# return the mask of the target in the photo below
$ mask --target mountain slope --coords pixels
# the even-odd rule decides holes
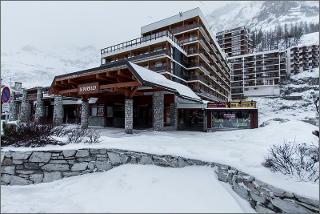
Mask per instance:
[[[277,25],[281,24],[281,25],[293,23],[302,21],[318,23],[319,17],[319,4],[315,1],[283,1],[255,1],[251,2],[232,2],[221,8],[216,9],[206,16],[213,32],[216,32],[241,26],[245,25],[251,28],[263,28],[263,30],[273,28]]]

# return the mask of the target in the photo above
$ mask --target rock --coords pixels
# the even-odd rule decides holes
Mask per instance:
[[[47,164],[41,167],[41,168],[47,171],[68,171],[69,169],[69,165],[67,164]]]
[[[13,161],[12,158],[4,157],[4,158],[1,164],[3,166],[8,166],[12,165]]]
[[[233,182],[233,184],[232,188],[238,195],[246,200],[249,200],[249,192],[247,188],[241,183],[239,183]]]
[[[227,183],[228,181],[228,174],[227,170],[223,170],[220,168],[219,168],[215,171],[216,173],[219,181],[221,181]]]
[[[85,157],[89,156],[89,151],[87,150],[78,150],[76,153],[76,157]]]
[[[80,162],[86,162],[95,161],[96,159],[97,158],[93,157],[87,156],[89,157],[80,157],[76,159]]]
[[[36,163],[28,163],[30,162],[26,163],[25,162],[24,166],[26,169],[30,169],[35,170],[40,169],[39,165]]]
[[[62,153],[64,157],[70,157],[75,155],[76,151],[77,150],[63,150]]]
[[[294,202],[293,200],[289,199],[282,199],[275,197],[277,198],[271,199],[272,204],[277,207],[281,209],[283,212],[290,213],[313,213],[313,212],[306,208]]]
[[[3,173],[13,175],[15,172],[15,166],[3,166],[5,167],[1,167],[1,173]]]
[[[250,191],[250,195],[253,200],[262,204],[266,203],[266,198],[263,196],[258,193],[260,192],[256,192]]]
[[[181,168],[187,166],[188,166],[188,164],[183,158],[179,157],[178,158],[178,167]]]
[[[127,155],[123,154],[122,155],[121,153],[120,158],[122,164],[126,164],[128,162],[129,158]]]
[[[298,194],[294,194],[295,198],[297,198],[298,201],[308,204],[318,207],[320,206],[320,204],[318,200],[312,199],[297,195]]]
[[[30,157],[29,160],[31,162],[42,162],[46,163],[50,160],[51,156],[51,153],[45,152],[33,152]]]
[[[171,158],[168,156],[159,156],[155,155],[151,158],[153,158],[153,161],[154,165],[165,167],[174,167],[174,168],[178,167],[178,160],[175,158]]]
[[[258,203],[257,204],[255,208],[256,212],[259,213],[275,213],[275,212],[263,206],[262,204]]]
[[[34,173],[34,171],[32,170],[16,170],[17,175],[18,174],[22,174],[27,175]]]
[[[23,164],[23,160],[21,160],[13,159],[12,164]]]
[[[140,164],[147,165],[153,164],[152,158],[149,156],[141,156],[141,158],[139,162]]]
[[[105,149],[91,149],[89,150],[91,155],[92,153],[93,155],[98,154],[106,154],[107,152],[107,150]]]
[[[32,182],[36,184],[38,183],[41,183],[43,178],[43,174],[31,174],[30,176],[30,180],[34,181]]]
[[[16,159],[24,160],[28,159],[32,152],[20,151],[16,151],[11,153],[12,157],[12,158],[18,160]]]
[[[9,184],[11,179],[11,175],[3,174],[1,176],[1,181],[5,183],[5,184]]]
[[[88,168],[89,170],[93,170],[95,168],[95,164],[94,163],[96,162],[91,162],[89,163],[88,164]]]
[[[80,171],[75,171],[73,172],[61,172],[63,173],[63,177],[77,176],[80,175]]]
[[[67,164],[68,163],[67,160],[50,160],[49,164]]]
[[[53,181],[58,180],[62,178],[61,173],[62,172],[45,172],[44,175],[43,181],[44,183]]]
[[[81,163],[76,163],[71,167],[71,171],[81,171],[86,169],[88,165],[88,163],[87,162],[83,162]]]
[[[32,183],[32,182],[24,178],[23,178],[16,176],[11,176],[10,183],[10,185],[27,185]]]
[[[108,152],[108,156],[113,166],[114,165],[121,164],[121,162],[120,155],[116,153],[112,152]]]
[[[95,165],[98,170],[106,171],[112,169],[112,164],[109,162],[102,162],[98,161],[94,163],[96,164]]]

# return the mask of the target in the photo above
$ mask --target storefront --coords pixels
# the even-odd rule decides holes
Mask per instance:
[[[241,129],[250,129],[258,127],[258,111],[256,107],[256,103],[252,101],[247,102],[238,102],[216,103],[208,103],[208,106],[206,110],[207,114],[207,130],[210,131],[224,130]]]

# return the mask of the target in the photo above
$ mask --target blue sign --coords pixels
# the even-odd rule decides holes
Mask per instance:
[[[10,89],[8,87],[4,87],[2,91],[1,99],[2,103],[6,103],[9,102],[10,98]]]

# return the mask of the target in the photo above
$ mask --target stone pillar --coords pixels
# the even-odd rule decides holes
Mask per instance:
[[[22,122],[29,122],[30,118],[30,104],[28,100],[27,99],[27,91],[24,89],[22,93],[21,110],[19,117],[19,120]]]
[[[171,103],[169,107],[170,111],[170,118],[172,122],[171,121],[171,126],[175,129],[173,130],[177,130],[177,107],[175,102],[173,103]]]
[[[82,101],[81,110],[81,128],[84,129],[88,128],[88,121],[89,107],[89,103],[87,99],[83,99]]]
[[[153,126],[154,130],[159,131],[163,130],[164,124],[164,96],[163,92],[154,92],[153,97]]]
[[[203,115],[203,131],[206,132],[207,132],[208,127],[207,126],[207,112],[204,108],[203,112],[204,110]]]
[[[16,97],[15,98],[15,93],[13,92],[11,92],[9,106],[9,121],[13,121],[17,120],[17,103],[15,99]]]
[[[125,99],[125,133],[130,134],[134,133],[133,132],[133,99]]]
[[[57,95],[55,96],[54,97],[54,101],[53,118],[53,124],[56,126],[58,126],[62,124],[63,122],[63,101],[62,96]]]
[[[37,99],[35,115],[35,121],[36,123],[40,123],[43,122],[45,114],[44,108],[43,97],[43,93],[42,93],[43,91],[41,87],[38,87],[37,92]]]

